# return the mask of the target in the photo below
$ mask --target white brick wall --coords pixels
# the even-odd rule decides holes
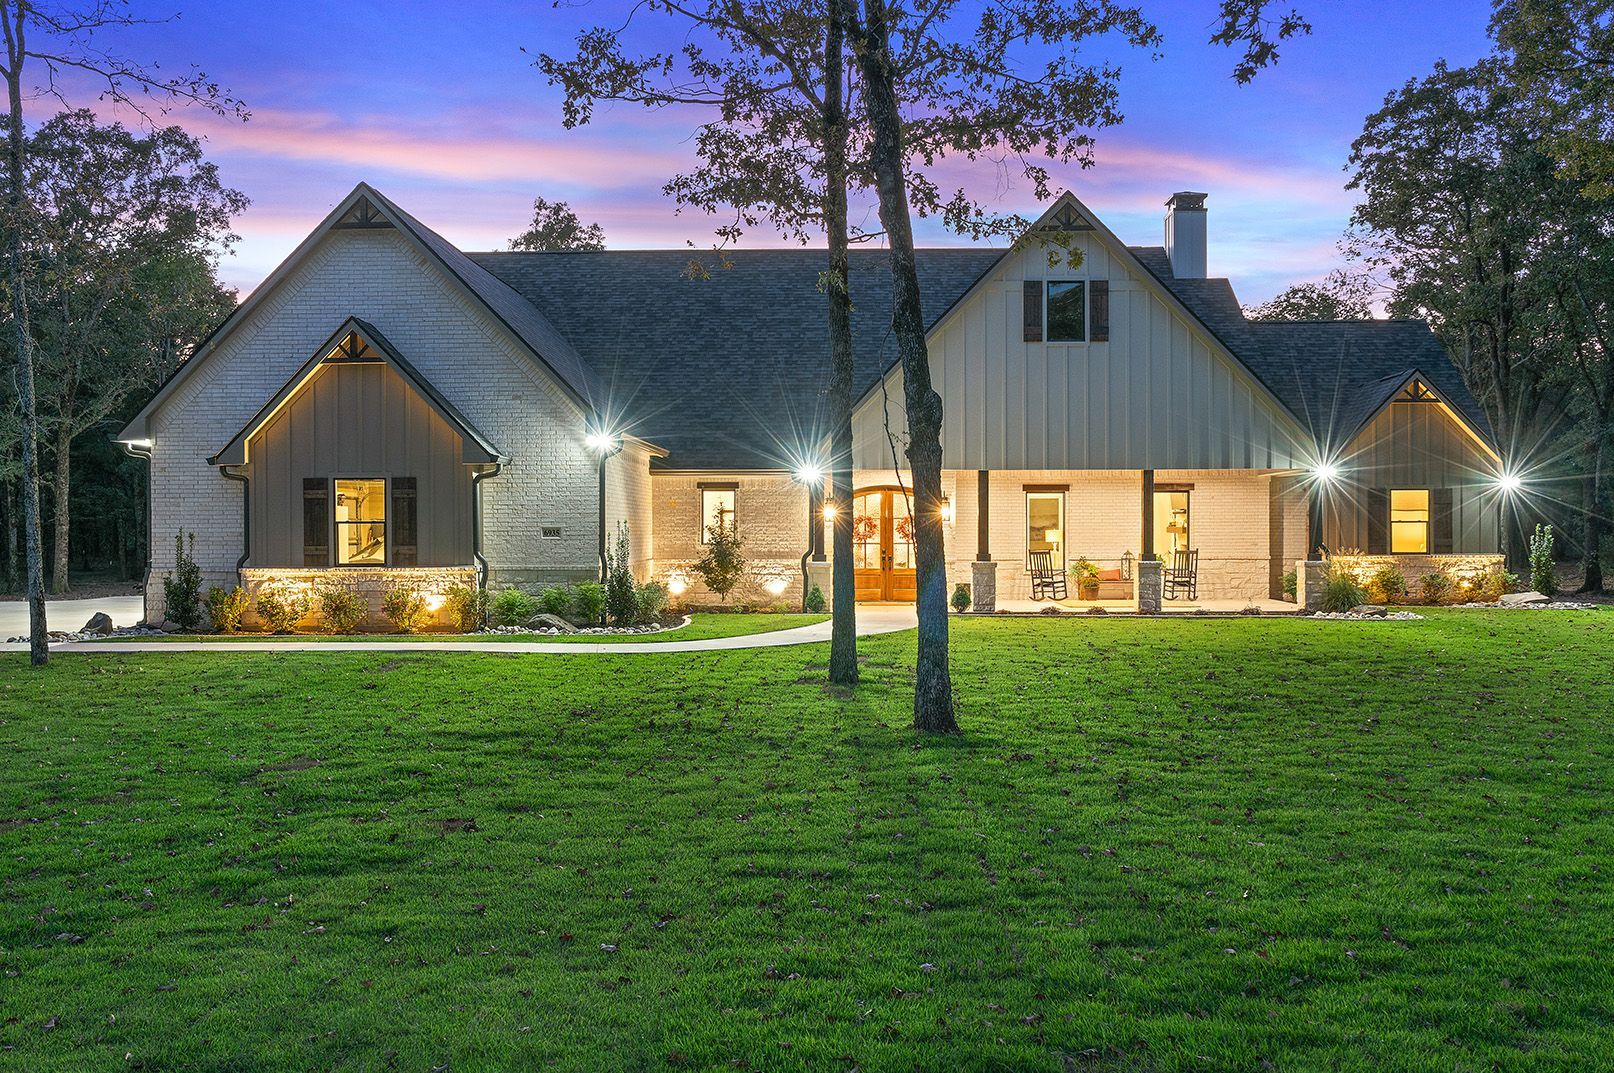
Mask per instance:
[[[550,375],[436,264],[418,255],[396,230],[353,230],[332,232],[152,417],[153,581],[146,600],[149,617],[161,616],[161,575],[172,567],[173,535],[179,529],[197,532],[196,555],[209,583],[232,584],[243,545],[240,487],[207,462],[351,315],[368,320],[510,460],[499,476],[483,482],[483,547],[495,581],[592,577],[596,562],[596,469],[584,443],[585,414]],[[542,526],[560,526],[561,539],[541,539]]]
[[[798,605],[801,597],[801,556],[806,551],[808,490],[785,474],[673,474],[653,474],[654,575],[665,582],[672,571],[686,571],[691,587],[680,599],[684,602],[710,602],[716,600],[686,568],[703,554],[698,542],[702,531],[700,481],[736,482],[736,522],[742,542],[742,553],[749,565],[749,577],[729,596],[729,602]],[[780,593],[767,592],[766,583],[770,577],[786,581]]]

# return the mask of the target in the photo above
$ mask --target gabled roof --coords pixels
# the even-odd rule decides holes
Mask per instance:
[[[531,302],[592,365],[626,431],[668,449],[670,457],[658,466],[680,469],[786,469],[824,435],[824,392],[829,370],[826,299],[819,286],[826,253],[812,248],[729,251],[730,268],[713,269],[708,279],[688,279],[688,251],[646,251],[474,253],[468,256]],[[886,252],[854,249],[849,259],[855,360],[854,398],[875,385],[896,351],[889,331],[892,286]],[[935,323],[1003,255],[1000,249],[929,249],[916,254],[927,316]]]
[[[1299,418],[1324,455],[1338,454],[1412,376],[1421,373],[1478,441],[1495,453],[1488,421],[1436,336],[1424,321],[1414,319],[1338,321],[1248,321],[1227,279],[1177,279],[1162,247],[1132,247],[1136,260],[1167,287]]]
[[[175,390],[207,360],[240,324],[268,299],[326,235],[337,230],[395,228],[508,329],[577,402],[591,410],[598,395],[592,369],[541,314],[452,245],[362,181],[234,311],[200,343],[191,357],[178,367],[152,398],[116,437],[122,442],[149,438],[148,418]]]
[[[307,384],[323,365],[378,361],[388,365],[447,423],[458,433],[462,441],[462,463],[485,464],[508,461],[430,382],[408,363],[374,326],[359,318],[349,318],[215,456],[208,459],[209,464],[222,466],[246,464],[246,444],[269,420]]]

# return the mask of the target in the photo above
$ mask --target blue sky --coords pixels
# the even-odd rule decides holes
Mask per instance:
[[[222,268],[228,282],[248,290],[360,179],[368,180],[464,249],[496,248],[523,228],[533,195],[570,201],[583,217],[604,224],[610,247],[672,247],[710,242],[710,220],[676,213],[660,192],[663,181],[693,161],[689,136],[699,116],[617,106],[579,132],[562,129],[557,99],[520,49],[564,51],[578,27],[622,20],[623,3],[436,3],[327,0],[319,4],[179,2],[179,21],[125,33],[121,51],[175,68],[194,61],[246,100],[254,118],[244,126],[185,109],[168,118],[204,136],[227,181],[250,195],[254,205],[237,223],[243,240]],[[1291,282],[1318,278],[1340,262],[1336,247],[1352,207],[1343,169],[1352,140],[1386,93],[1444,58],[1459,65],[1486,53],[1487,0],[1293,0],[1315,24],[1313,36],[1287,44],[1278,66],[1242,88],[1229,77],[1234,55],[1206,44],[1216,0],[1145,0],[1145,9],[1167,35],[1163,58],[1121,52],[1124,125],[1100,133],[1096,169],[1063,171],[1058,177],[1129,243],[1159,244],[1164,197],[1181,188],[1210,192],[1210,271],[1231,277],[1246,303],[1264,299]],[[1031,193],[984,166],[960,173],[976,195],[1005,210],[1036,212]],[[933,221],[918,228],[926,244],[957,243]],[[159,0],[142,0],[145,10],[166,10]]]

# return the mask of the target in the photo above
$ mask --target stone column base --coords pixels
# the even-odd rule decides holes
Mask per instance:
[[[1163,564],[1157,560],[1140,560],[1136,565],[1136,596],[1139,613],[1158,613],[1162,610]]]
[[[996,563],[976,561],[971,563],[971,581],[972,611],[979,613],[993,613],[996,609]]]
[[[1297,605],[1307,612],[1318,612],[1320,608],[1324,587],[1327,581],[1328,563],[1320,560],[1304,560],[1296,562],[1297,587]]]
[[[816,585],[824,597],[826,611],[833,610],[833,565],[830,561],[818,562],[809,561],[807,565],[807,574],[806,583],[808,593]]]

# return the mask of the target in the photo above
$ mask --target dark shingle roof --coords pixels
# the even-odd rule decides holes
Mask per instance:
[[[825,263],[822,250],[732,251],[732,267],[712,270],[710,279],[686,278],[690,255],[682,251],[633,251],[460,254],[495,300],[527,306],[536,350],[585,367],[569,375],[587,386],[590,400],[630,432],[669,450],[668,469],[784,468],[822,435],[823,392],[828,372],[825,299],[817,284]],[[1281,401],[1320,443],[1340,449],[1414,371],[1420,372],[1484,435],[1488,422],[1433,333],[1423,321],[1248,322],[1227,279],[1176,279],[1162,247],[1130,247],[1140,262]],[[855,399],[874,386],[896,357],[888,329],[891,291],[887,254],[870,250],[852,253],[853,332],[856,351]],[[927,320],[933,326],[1003,254],[991,249],[930,249],[917,252]],[[423,239],[451,246],[422,227]]]
[[[1423,320],[1262,322],[1246,320],[1227,279],[1182,280],[1174,277],[1163,247],[1131,247],[1140,262],[1218,337],[1294,414],[1326,451],[1342,448],[1414,372],[1421,372],[1481,435],[1490,436],[1490,424],[1437,338]]]
[[[407,228],[474,294],[582,400],[592,406],[597,398],[599,385],[589,364],[585,362],[565,336],[535,307],[459,249],[380,194],[370,190],[401,225]]]
[[[468,254],[469,259],[527,299],[593,369],[598,403],[628,432],[667,449],[671,456],[659,465],[681,469],[782,469],[820,439],[829,361],[825,298],[818,285],[826,260],[822,249],[731,251],[732,268],[713,268],[709,280],[685,278],[691,255],[683,250]],[[889,331],[891,288],[887,254],[867,249],[850,255],[856,370],[853,399],[870,389],[896,357]],[[1003,255],[999,249],[937,249],[916,253],[926,316],[932,325]]]

